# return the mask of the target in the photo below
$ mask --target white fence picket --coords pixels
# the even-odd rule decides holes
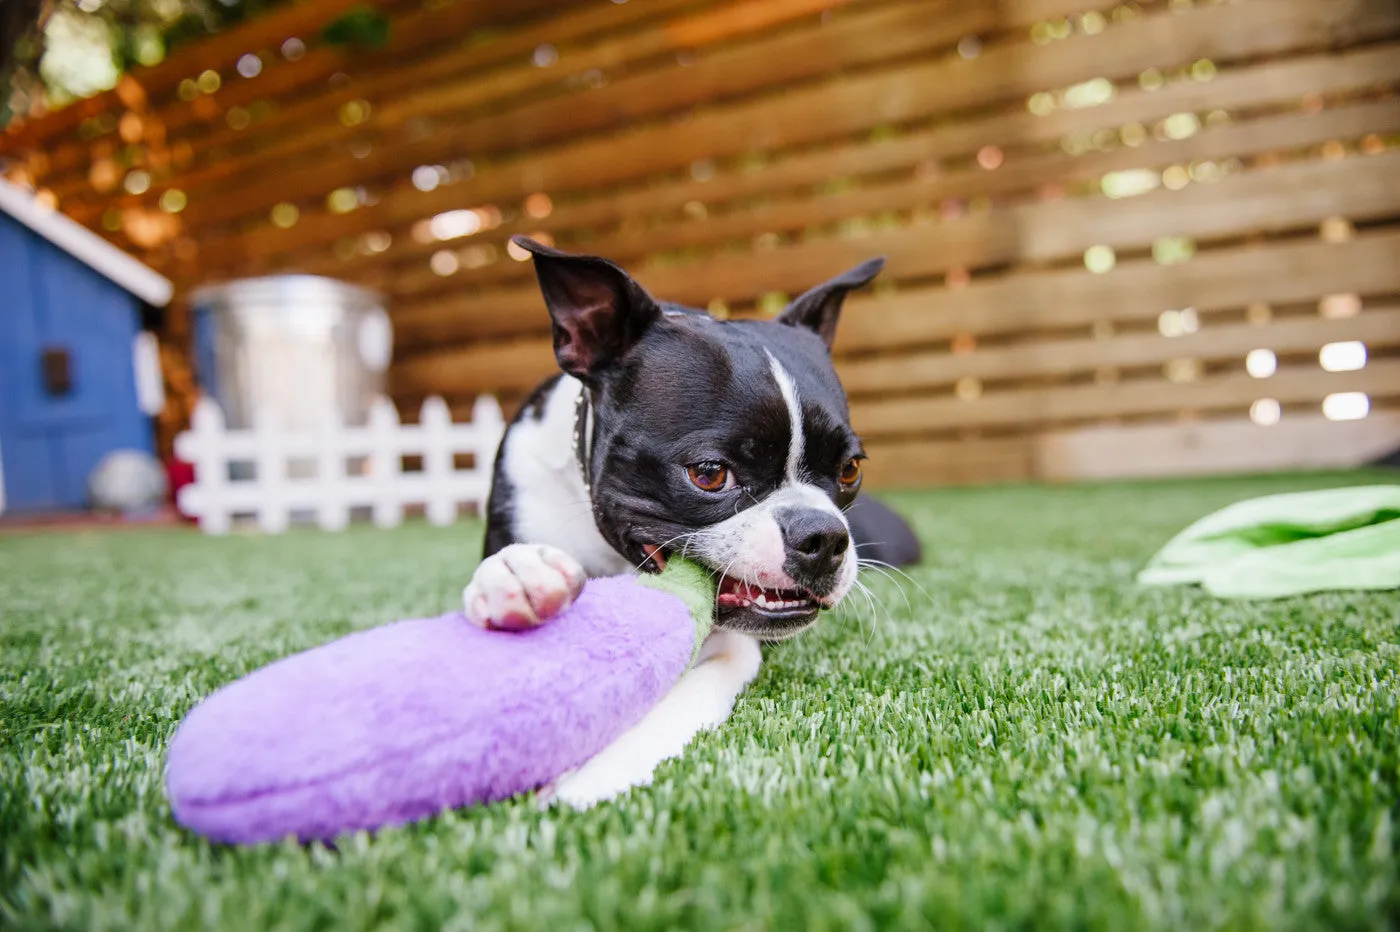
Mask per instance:
[[[282,533],[290,525],[290,505],[288,491],[288,458],[290,444],[285,443],[280,421],[272,412],[264,412],[253,420],[256,439],[255,477],[261,496],[257,514],[258,526],[266,533]]]
[[[428,521],[435,525],[452,524],[464,504],[484,512],[489,493],[492,464],[506,425],[496,399],[486,396],[476,400],[471,423],[454,424],[446,404],[436,396],[424,402],[419,425],[403,425],[387,398],[374,399],[366,426],[327,425],[310,432],[283,431],[276,418],[263,413],[250,429],[228,429],[222,413],[214,401],[202,398],[195,407],[190,430],[176,438],[176,454],[195,467],[195,481],[179,491],[181,510],[198,518],[201,528],[211,534],[228,533],[236,516],[251,516],[263,531],[275,534],[289,527],[293,514],[308,513],[323,530],[340,530],[348,524],[352,508],[368,508],[377,527],[393,527],[402,522],[405,506],[421,506]],[[230,476],[233,463],[254,463],[253,475]],[[421,456],[422,472],[405,472],[404,456]],[[473,456],[472,468],[455,469],[454,459],[459,453]],[[314,464],[314,476],[291,470],[292,462]]]
[[[338,425],[331,420],[321,425],[318,440],[316,481],[316,492],[320,499],[316,514],[317,523],[322,530],[331,531],[343,530],[348,526],[350,518],[349,492],[355,477],[347,475],[349,466],[348,445],[342,442],[348,439]]]
[[[180,494],[180,504],[188,513],[199,514],[202,528],[212,534],[226,533],[230,528],[231,514],[228,509],[229,457],[223,441],[226,435],[224,416],[218,405],[208,399],[200,399],[193,411],[190,430],[176,437],[175,452],[179,457],[193,465],[200,484],[185,487]]]
[[[368,457],[368,474],[365,478],[371,505],[373,523],[382,528],[394,527],[401,523],[403,515],[402,502],[397,493],[396,481],[401,474],[401,456],[400,447],[401,427],[396,409],[387,398],[377,398],[371,406],[365,436],[367,444],[365,452]]]
[[[425,400],[421,408],[420,423],[422,454],[422,480],[426,502],[425,515],[430,524],[441,526],[452,523],[456,516],[456,504],[452,497],[454,457],[451,415],[443,399],[435,396]]]

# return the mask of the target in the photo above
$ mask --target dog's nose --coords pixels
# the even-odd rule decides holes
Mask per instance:
[[[817,589],[834,574],[849,545],[849,535],[845,525],[835,514],[819,511],[803,511],[786,514],[780,522],[784,540],[789,574],[800,583]]]

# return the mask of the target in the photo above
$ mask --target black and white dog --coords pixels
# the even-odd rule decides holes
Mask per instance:
[[[868,513],[889,541],[866,538],[846,517],[861,485],[863,449],[849,422],[847,403],[829,354],[843,300],[881,271],[883,259],[871,260],[799,296],[774,320],[718,320],[703,311],[656,300],[618,266],[603,258],[571,255],[518,236],[514,242],[530,251],[552,323],[554,349],[562,374],[544,382],[524,405],[505,433],[496,461],[483,560],[463,594],[466,615],[477,624],[514,629],[544,623],[572,601],[588,577],[660,569],[669,555],[682,554],[714,570],[718,579],[716,626],[699,663],[644,722],[556,789],[574,802],[590,802],[647,779],[656,762],[680,750],[697,729],[722,722],[738,692],[757,672],[759,653],[753,639],[778,640],[799,633],[849,593],[857,577],[857,545],[867,544],[895,563],[918,558],[909,529],[886,511]]]

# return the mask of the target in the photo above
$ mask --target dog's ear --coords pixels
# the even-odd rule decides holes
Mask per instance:
[[[660,307],[654,299],[620,267],[605,259],[562,252],[522,236],[514,236],[512,242],[531,253],[540,287],[551,318],[556,359],[563,372],[580,377],[587,376],[615,361],[633,345],[660,315]]]
[[[813,288],[796,298],[776,319],[779,323],[811,329],[819,334],[830,349],[834,341],[837,324],[843,303],[848,293],[869,283],[881,270],[886,262],[883,256],[870,260],[828,281]]]

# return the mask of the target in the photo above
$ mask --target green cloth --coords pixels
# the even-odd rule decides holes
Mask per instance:
[[[1170,540],[1138,575],[1138,582],[1150,585],[1198,583],[1215,596],[1230,598],[1275,598],[1329,590],[1379,590],[1400,588],[1400,486],[1365,486],[1275,495],[1238,502],[1197,521]]]
[[[684,602],[692,617],[695,641],[691,661],[694,665],[705,639],[713,626],[715,608],[716,582],[713,574],[702,565],[673,555],[666,563],[662,573],[654,575],[644,574],[637,579],[642,584],[677,596]]]

